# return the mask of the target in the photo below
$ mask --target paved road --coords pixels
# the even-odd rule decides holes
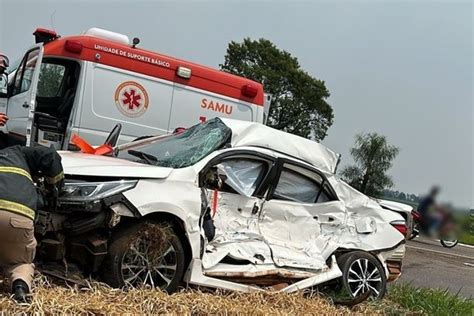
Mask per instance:
[[[458,245],[454,248],[450,249],[445,248],[437,241],[420,237],[407,243],[402,275],[399,282],[410,282],[414,285],[418,286],[435,288],[446,289],[455,294],[459,292],[461,296],[474,298],[474,247],[469,247]]]

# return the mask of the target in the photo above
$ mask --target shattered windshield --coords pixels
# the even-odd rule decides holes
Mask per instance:
[[[181,133],[151,142],[138,145],[127,151],[128,154],[139,158],[145,163],[163,167],[180,168],[191,166],[199,161],[214,151],[223,147],[226,143],[230,141],[231,131],[218,117],[201,124],[196,125]]]

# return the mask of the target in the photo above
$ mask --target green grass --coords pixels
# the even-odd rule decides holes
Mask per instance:
[[[474,235],[465,233],[467,234],[461,234],[460,239],[459,237],[459,242],[464,243],[462,244],[474,245]]]
[[[430,315],[474,315],[474,300],[451,294],[446,290],[415,287],[409,284],[404,283],[401,283],[390,286],[387,298],[391,301],[411,311]]]
[[[459,239],[460,242],[465,244],[474,245],[474,214],[470,214],[469,216],[466,216],[459,218],[459,223],[461,230],[460,234]]]

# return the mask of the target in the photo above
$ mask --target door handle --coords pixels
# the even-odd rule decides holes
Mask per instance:
[[[24,108],[29,108],[29,104],[26,102],[21,106]]]
[[[258,208],[257,204],[256,202],[253,206],[252,211],[251,210],[252,215],[254,215],[258,213],[259,209],[259,206]]]

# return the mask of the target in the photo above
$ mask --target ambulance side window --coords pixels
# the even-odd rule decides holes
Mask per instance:
[[[12,93],[12,95],[15,95],[19,93],[20,89],[21,77],[22,79],[24,68],[24,61],[22,61],[22,62],[18,68],[16,73],[15,76]]]
[[[39,53],[39,49],[36,49],[29,52],[22,62],[16,73],[12,95],[19,94],[29,90],[33,76],[35,68]]]
[[[47,63],[42,63],[39,77],[38,88],[37,96],[50,98],[59,96],[60,92],[61,84],[62,84],[66,68],[64,65],[55,64]]]

